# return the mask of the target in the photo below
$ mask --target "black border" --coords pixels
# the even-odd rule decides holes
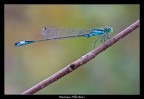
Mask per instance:
[[[1,40],[0,44],[1,43],[2,43],[2,40],[4,41],[4,37],[5,38],[3,34],[4,34],[4,10],[4,6],[5,4],[1,4],[1,11],[2,9],[1,14],[3,11],[3,16],[2,14],[0,15],[1,19],[1,24],[3,19],[3,25],[0,25],[3,26],[3,28],[2,26],[1,29],[1,33],[2,35],[0,40]],[[60,96],[66,97],[70,97],[74,96],[73,97],[77,96],[81,97],[80,96],[87,98],[92,96],[90,95],[49,95],[50,97],[59,98],[60,98]],[[100,1],[96,0],[95,3],[96,4],[101,4],[105,3],[106,4],[115,3],[119,2],[116,0],[104,0],[106,1],[98,0]],[[3,0],[3,2],[7,2],[6,4],[17,4],[19,3],[24,4],[22,3],[26,4],[26,0],[25,2],[25,0],[21,1],[23,0],[14,0],[16,1],[10,0],[9,1],[7,0],[8,1]],[[140,81],[140,94],[142,95],[144,92],[142,89],[144,89],[144,84],[141,79]],[[124,3],[125,4],[129,4],[129,3],[132,4],[140,4],[140,0],[139,1],[137,0],[129,0],[131,1],[128,3]],[[0,78],[4,80],[4,69],[4,65],[1,65],[1,69],[0,69],[2,74],[1,75],[3,78]],[[1,89],[0,87],[1,94],[5,95],[4,94],[4,85],[3,83],[3,87],[1,83]],[[140,34],[140,38],[143,37],[142,34],[144,34],[143,28],[141,29],[140,27],[140,32],[143,32]],[[143,67],[142,65],[140,68],[140,78],[141,78],[143,74],[142,74],[143,72],[141,67]],[[143,17],[140,17],[140,24],[142,25],[143,23],[143,19],[141,19]],[[49,1],[47,1],[54,4],[55,1],[53,0]],[[56,3],[59,4],[65,4],[60,1]],[[84,5],[84,1],[80,0],[79,2],[82,2]],[[3,51],[0,52],[4,54],[4,51]],[[72,4],[70,3],[69,3],[65,2],[67,4]],[[140,6],[140,9],[142,9],[142,6]],[[33,4],[31,3],[27,3],[28,4]],[[86,3],[89,4],[93,4],[91,3]],[[82,98],[77,98],[80,99],[84,99]],[[5,47],[4,45],[4,49],[5,51]],[[72,1],[75,3],[77,2]],[[35,4],[39,3],[37,2],[38,3],[34,3]],[[141,16],[143,14],[142,12]],[[143,40],[141,39],[140,39],[141,41]],[[4,43],[2,44],[1,45],[5,44]],[[128,1],[130,1],[128,0],[126,0]],[[2,48],[0,49],[2,50]],[[139,52],[141,53],[141,51]],[[139,55],[141,56],[141,54]],[[3,88],[3,92],[2,90]],[[18,2],[19,1],[21,2]],[[2,54],[1,55],[2,57]],[[4,58],[5,60],[5,57]],[[141,61],[141,58],[140,59]]]

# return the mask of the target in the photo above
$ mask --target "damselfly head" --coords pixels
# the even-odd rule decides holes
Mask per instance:
[[[105,30],[104,31],[110,34],[113,32],[113,28],[111,27],[107,27],[103,29]]]

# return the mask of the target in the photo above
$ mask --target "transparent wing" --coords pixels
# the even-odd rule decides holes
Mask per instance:
[[[50,39],[57,38],[61,38],[65,37],[66,38],[80,36],[84,36],[82,35],[87,34],[91,32],[91,30],[89,29],[67,29],[63,28],[51,27],[44,27],[41,33],[41,34],[44,40],[45,39]]]

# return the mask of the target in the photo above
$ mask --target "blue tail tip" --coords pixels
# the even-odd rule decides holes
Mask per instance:
[[[13,45],[17,46],[21,46],[33,43],[34,42],[36,41],[19,41],[21,42],[17,42]]]

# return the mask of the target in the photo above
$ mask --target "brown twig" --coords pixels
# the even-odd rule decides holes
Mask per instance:
[[[92,51],[81,57],[81,58],[70,64],[61,70],[54,74],[48,78],[42,81],[36,85],[22,93],[22,94],[27,95],[33,94],[42,89],[48,85],[58,80],[62,77],[63,77],[74,70],[86,63],[97,56],[100,53],[120,40],[121,39],[131,33],[140,26],[140,21],[138,20],[131,25],[119,33],[118,34],[107,41],[102,45],[98,47]]]

